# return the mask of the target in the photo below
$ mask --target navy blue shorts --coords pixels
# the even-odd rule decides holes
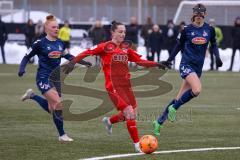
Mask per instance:
[[[180,77],[181,75],[182,79],[185,79],[189,74],[194,72],[194,74],[195,72],[200,79],[202,73],[202,69],[199,69],[199,67],[193,65],[181,63],[180,66],[179,70],[180,72]]]
[[[38,76],[36,79],[36,84],[40,92],[43,94],[45,93],[52,88],[55,87],[60,97],[61,97],[61,82],[59,81],[53,81],[48,78],[49,77],[44,77]]]

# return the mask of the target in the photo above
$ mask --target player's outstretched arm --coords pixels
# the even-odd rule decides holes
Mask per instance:
[[[134,51],[135,50],[129,49],[129,61],[134,62],[138,65],[145,67],[158,67],[160,69],[164,69],[164,71],[167,67],[167,66],[160,62],[161,63],[153,62],[155,61],[150,61],[142,59],[141,60],[141,56]]]
[[[87,61],[81,60],[76,63],[83,65],[84,65],[88,67],[92,66],[92,63],[91,63]],[[64,55],[64,58],[70,61],[72,61],[75,57],[76,59],[76,57],[69,53],[68,53]]]
[[[70,59],[70,62],[62,66],[63,69],[62,69],[65,74],[69,74],[73,70],[76,63],[81,63],[79,64],[87,65],[91,66],[92,64],[89,62],[84,61],[83,59],[88,56],[90,55],[88,51],[89,50],[85,51],[79,54],[75,57],[73,55],[74,59],[73,57],[71,61]]]

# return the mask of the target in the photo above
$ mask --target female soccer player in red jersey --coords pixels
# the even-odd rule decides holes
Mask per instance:
[[[157,67],[165,69],[165,66],[160,63],[144,60],[140,58],[141,56],[136,53],[131,47],[131,43],[127,41],[124,41],[126,33],[126,28],[122,23],[118,22],[113,22],[111,28],[112,40],[98,45],[90,49],[88,49],[80,54],[68,64],[64,70],[67,74],[72,70],[75,64],[84,58],[91,55],[91,56],[96,55],[100,56],[105,77],[105,87],[112,101],[116,107],[119,113],[110,117],[104,117],[102,120],[109,134],[113,133],[112,132],[112,124],[120,122],[126,121],[127,128],[132,140],[133,140],[135,147],[136,152],[141,152],[139,146],[139,138],[138,131],[136,125],[136,109],[137,105],[134,94],[131,87],[130,76],[128,65],[128,62],[134,62],[139,65],[147,67]]]

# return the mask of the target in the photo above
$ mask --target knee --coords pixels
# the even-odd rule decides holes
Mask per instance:
[[[194,95],[195,96],[197,97],[201,92],[201,86],[199,86],[194,88],[193,87],[192,92]]]
[[[122,112],[125,118],[125,120],[135,120],[136,118],[136,114],[132,106],[127,106]]]
[[[53,110],[61,110],[63,107],[61,101],[55,100],[51,102],[49,102],[50,109],[51,108]]]

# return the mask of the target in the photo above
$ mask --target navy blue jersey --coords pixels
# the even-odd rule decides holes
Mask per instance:
[[[29,59],[35,55],[37,55],[39,59],[38,61],[39,65],[37,73],[37,76],[40,76],[49,77],[52,71],[60,66],[62,56],[63,57],[69,60],[74,57],[73,56],[69,54],[64,52],[65,51],[65,47],[63,42],[59,39],[58,39],[54,41],[50,41],[45,37],[41,39],[35,41],[32,46],[28,51],[26,58]]]
[[[169,61],[172,61],[178,52],[181,50],[183,54],[182,55],[181,63],[186,64],[197,66],[201,71],[203,66],[206,52],[209,42],[211,43],[211,47],[213,51],[216,56],[219,56],[219,52],[216,43],[215,35],[215,31],[213,27],[208,25],[209,24],[205,23],[200,27],[193,25],[195,24],[190,24],[184,28],[184,29],[179,35],[177,39],[177,44],[174,49],[170,57],[169,56]]]

